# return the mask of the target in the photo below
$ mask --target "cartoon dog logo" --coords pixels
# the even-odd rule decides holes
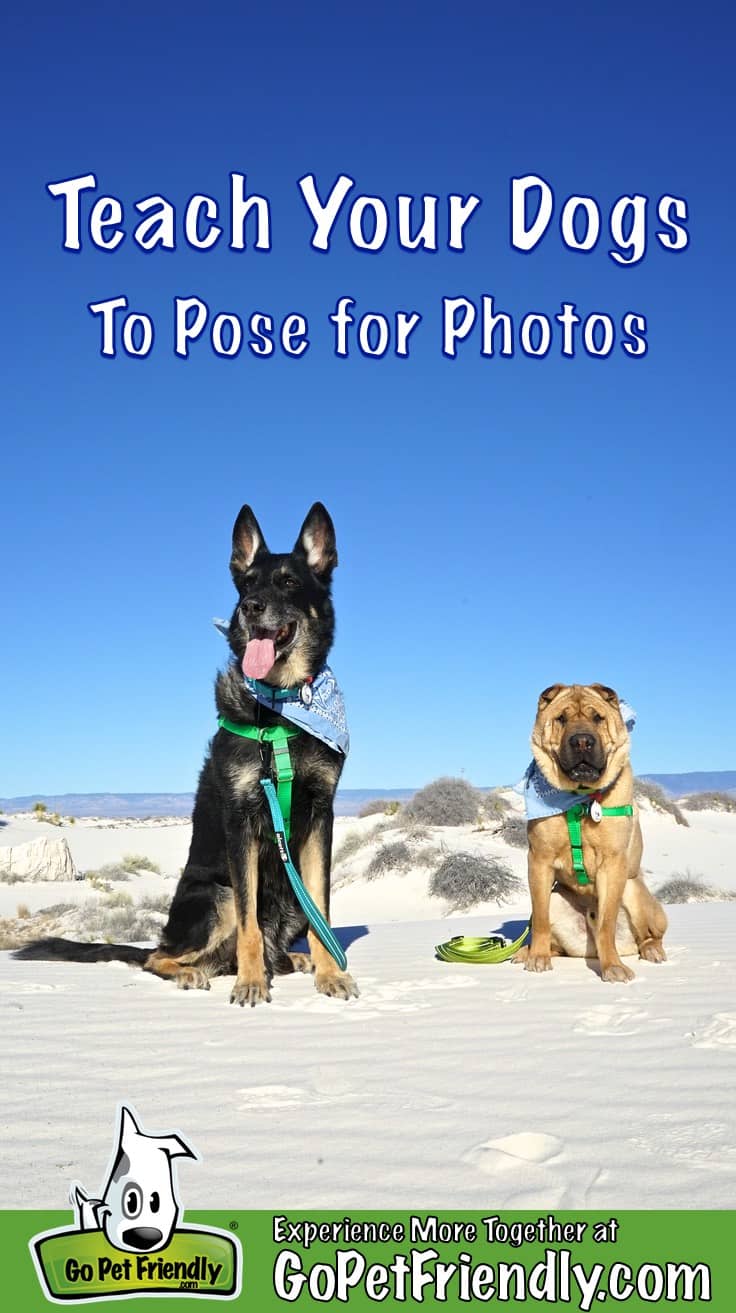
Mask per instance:
[[[101,1198],[90,1198],[76,1181],[71,1187],[70,1196],[75,1208],[78,1228],[83,1231],[102,1230],[112,1246],[119,1250],[138,1253],[160,1250],[168,1245],[181,1214],[181,1206],[177,1194],[173,1160],[179,1156],[198,1160],[198,1154],[177,1134],[151,1135],[142,1130],[131,1106],[120,1105],[117,1142]]]

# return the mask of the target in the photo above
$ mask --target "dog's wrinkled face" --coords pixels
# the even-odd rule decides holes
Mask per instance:
[[[602,684],[568,686],[556,684],[545,690],[540,696],[536,720],[532,736],[532,746],[535,759],[546,779],[556,787],[566,790],[603,789],[614,780],[622,768],[628,755],[628,734],[620,713],[618,694]]]
[[[242,507],[234,527],[230,569],[240,598],[230,624],[229,644],[245,675],[281,687],[293,686],[316,674],[326,658],[334,636],[334,614],[330,597],[331,575],[337,563],[334,527],[327,510],[316,502],[306,517],[293,551],[288,554],[271,554],[250,506]]]

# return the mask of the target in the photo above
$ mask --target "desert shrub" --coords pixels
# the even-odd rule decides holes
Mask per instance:
[[[427,844],[415,851],[413,855],[413,864],[417,866],[428,867],[435,866],[443,857],[445,851],[443,847],[438,847],[431,844]]]
[[[377,826],[371,829],[367,828],[357,828],[345,837],[340,846],[335,853],[333,860],[335,864],[346,861],[362,848],[385,830],[388,826]]]
[[[109,882],[127,882],[130,878],[130,872],[120,863],[109,863],[98,869],[85,872],[84,877],[93,887],[109,893]]]
[[[677,804],[668,796],[660,786],[650,780],[642,779],[634,779],[634,798],[648,800],[655,810],[672,815],[677,823],[686,827],[690,824]]]
[[[484,803],[486,811],[492,816],[496,816],[504,814],[511,811],[511,804],[503,797],[498,789],[490,790],[485,796]]]
[[[25,936],[18,931],[17,925],[14,919],[0,918],[0,951],[9,951],[14,950],[22,946],[26,941]]]
[[[0,871],[0,883],[11,885],[19,882],[23,879],[21,876],[14,873],[12,869],[2,868]]]
[[[373,856],[365,872],[365,879],[375,879],[394,871],[407,871],[414,863],[412,851],[409,845],[402,840],[382,845]]]
[[[483,802],[482,795],[466,779],[453,777],[441,777],[427,785],[416,794],[403,810],[403,816],[410,821],[419,821],[428,825],[441,826],[457,826],[477,821]]]
[[[702,876],[694,874],[688,870],[684,873],[676,872],[655,890],[656,896],[665,904],[678,904],[698,902],[723,901],[731,901],[736,899],[736,893],[725,890],[719,890],[712,886],[706,884]]]
[[[410,841],[417,842],[428,839],[430,832],[427,825],[408,815],[403,811],[394,819],[393,826],[403,837]]]
[[[508,867],[498,860],[465,853],[454,853],[446,856],[431,878],[429,887],[431,895],[444,899],[450,904],[451,910],[466,910],[478,903],[491,901],[500,902],[518,890],[519,882]]]
[[[157,912],[163,914],[167,914],[171,905],[171,896],[168,894],[145,896],[140,899],[138,905],[143,910]]]
[[[129,907],[133,906],[133,898],[127,891],[115,891],[108,896],[105,906],[109,908]]]
[[[149,940],[158,938],[163,918],[163,910],[135,903],[127,892],[117,891],[108,898],[84,909],[84,938],[126,943]]]
[[[142,871],[148,871],[157,874],[161,874],[159,865],[144,855],[134,854],[124,854],[121,860],[121,865],[123,870],[129,873],[136,873]]]
[[[693,794],[681,800],[681,806],[686,810],[691,811],[714,810],[728,812],[736,812],[736,796],[726,792],[716,791],[706,791]]]
[[[17,919],[28,919],[31,915],[30,909],[26,903],[18,903],[16,910]]]
[[[74,905],[66,903],[46,908],[35,914],[30,914],[27,908],[22,904],[17,907],[17,918],[0,918],[0,949],[7,950],[15,949],[34,939],[50,933],[59,933],[63,928],[57,924],[57,918],[75,909]]]
[[[391,817],[399,812],[401,805],[398,800],[377,799],[373,799],[365,803],[358,813],[358,817],[362,819],[374,815],[383,814]]]
[[[47,811],[46,804],[38,800],[33,806],[32,810],[39,817],[43,815]]]
[[[496,833],[510,846],[520,848],[527,848],[527,824],[525,818],[519,814],[510,811],[504,814],[500,828]]]

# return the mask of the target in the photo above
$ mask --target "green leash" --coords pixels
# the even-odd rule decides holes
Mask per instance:
[[[300,729],[280,725],[262,728],[250,725],[237,724],[220,715],[218,725],[229,732],[248,739],[272,745],[277,797],[284,822],[284,831],[288,840],[291,832],[292,790],[294,775],[287,741],[301,733]]]
[[[590,880],[584,864],[582,844],[582,818],[586,816],[598,823],[605,816],[633,816],[633,806],[603,807],[595,797],[575,804],[565,812],[570,842],[573,871],[577,883],[581,886],[590,885]]]
[[[471,937],[459,935],[437,946],[435,952],[438,959],[446,962],[455,963],[491,964],[504,962],[513,956],[522,946],[529,935],[530,925],[528,924],[518,939],[508,945],[501,936],[493,935],[486,937]]]
[[[255,726],[238,724],[220,715],[217,722],[221,728],[240,737],[271,744],[276,783],[266,777],[260,780],[270,811],[276,845],[293,891],[312,928],[342,971],[346,969],[348,959],[330,927],[308,892],[292,860],[288,844],[291,829],[292,791],[294,773],[287,741],[302,733],[300,729],[283,725],[260,728]]]

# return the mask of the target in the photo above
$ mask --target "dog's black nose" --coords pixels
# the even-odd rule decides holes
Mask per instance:
[[[255,597],[246,599],[242,606],[247,618],[254,618],[262,614],[266,608],[266,602],[258,598]]]
[[[156,1228],[144,1227],[133,1227],[122,1233],[122,1239],[126,1244],[138,1249],[146,1251],[161,1243],[164,1234]]]
[[[574,752],[581,753],[592,752],[596,745],[595,737],[589,733],[575,733],[570,736],[569,743],[570,747]]]

